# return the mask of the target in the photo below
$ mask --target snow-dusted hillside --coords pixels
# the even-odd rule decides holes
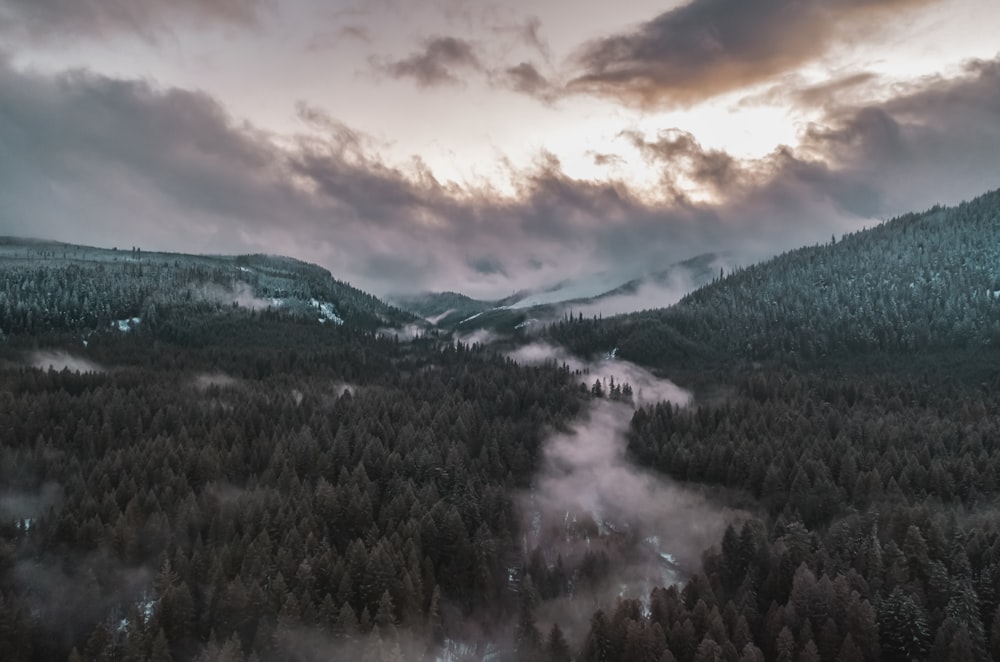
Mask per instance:
[[[340,326],[346,324],[369,330],[410,323],[412,316],[338,280],[321,267],[285,257],[258,255],[224,256],[150,252],[134,247],[127,250],[98,248],[27,239],[0,237],[0,335],[51,331],[88,331],[110,329],[124,334],[156,325],[159,311],[180,307],[193,307],[203,311],[233,307],[255,312],[272,311]]]

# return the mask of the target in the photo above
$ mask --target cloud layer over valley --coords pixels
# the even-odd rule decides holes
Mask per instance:
[[[76,30],[65,56],[43,44],[0,57],[0,233],[105,245],[135,245],[164,250],[285,253],[321,264],[354,284],[377,293],[456,289],[475,297],[497,297],[599,272],[617,274],[621,282],[704,252],[728,252],[737,265],[867,226],[897,213],[967,198],[996,185],[1000,148],[1000,59],[968,57],[933,70],[891,74],[855,61],[828,67],[850,45],[873,50],[886,30],[860,29],[892,11],[922,26],[936,16],[936,3],[917,0],[844,1],[822,4],[769,0],[752,10],[729,0],[697,0],[652,12],[632,7],[633,23],[595,33],[596,16],[582,15],[577,38],[556,28],[546,5],[534,16],[517,5],[483,14],[460,2],[397,47],[388,48],[377,8],[341,24],[325,42],[313,33],[302,51],[356,57],[355,74],[386,94],[412,95],[414,105],[449,102],[450,125],[428,114],[433,127],[417,148],[394,118],[377,129],[345,99],[343,108],[289,91],[283,102],[289,121],[275,124],[236,101],[248,93],[208,74],[223,72],[223,60],[207,68],[205,87],[157,81],[188,81],[191,74],[159,66],[164,47],[146,35],[188,35],[193,21],[234,31],[232,40],[270,39],[278,27],[305,29],[271,3],[223,0],[178,3],[143,2],[117,13],[102,3],[35,3],[0,1],[0,31],[44,35]],[[783,113],[785,127],[756,154],[685,122],[698,118],[657,109],[699,106],[713,117],[739,119],[742,113]],[[150,75],[124,74],[102,55],[88,65],[87,35],[108,35],[149,58]],[[522,128],[524,142],[485,140],[489,161],[465,165],[477,130],[495,136]],[[215,54],[215,37],[190,31],[190,38]],[[391,110],[366,102],[372,119]],[[763,124],[742,133],[778,131]],[[502,106],[481,106],[496,94]],[[604,118],[589,128],[582,117]],[[581,117],[572,132],[565,119]]]

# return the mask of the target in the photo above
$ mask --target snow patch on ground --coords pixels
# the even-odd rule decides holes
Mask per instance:
[[[111,323],[112,328],[116,329],[120,332],[125,333],[129,332],[139,325],[141,322],[141,317],[133,317],[128,319],[116,320]]]
[[[463,324],[475,319],[479,317],[484,313],[480,312],[476,313],[471,316],[464,319],[459,322],[459,324]]]
[[[486,662],[492,662],[505,658],[502,651],[493,642],[488,642],[484,645],[454,640],[449,638],[445,640],[441,650],[434,656],[434,662],[463,662],[476,659]]]
[[[425,320],[431,324],[435,325],[450,314],[455,311],[454,307],[439,314],[430,317],[426,317]]]
[[[310,300],[310,304],[319,311],[319,321],[322,323],[331,322],[337,325],[340,325],[344,324],[344,320],[337,314],[335,307],[331,303],[320,301],[314,298]]]
[[[609,274],[596,274],[571,281],[562,283],[546,291],[533,293],[510,305],[510,309],[521,309],[541,305],[554,304],[567,301],[592,297],[602,294],[622,284],[622,278]]]
[[[145,625],[149,623],[153,615],[156,602],[155,600],[148,599],[148,595],[144,594],[143,598],[136,603],[142,624]],[[118,632],[125,632],[132,625],[131,620],[127,617],[121,617],[118,623]]]

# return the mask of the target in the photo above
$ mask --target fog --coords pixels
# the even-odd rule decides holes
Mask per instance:
[[[212,387],[224,388],[236,385],[239,381],[234,378],[219,371],[214,373],[206,373],[198,375],[194,378],[193,383],[194,387],[199,390],[206,390]]]
[[[525,495],[526,508],[549,522],[567,522],[582,515],[591,515],[601,532],[627,532],[647,542],[659,568],[659,552],[669,553],[679,568],[694,568],[698,566],[703,551],[720,540],[726,525],[739,514],[711,503],[700,493],[686,488],[660,475],[635,466],[626,456],[626,437],[632,409],[626,404],[600,400],[594,403],[585,419],[568,432],[553,435],[545,443],[543,470],[530,494]],[[551,540],[551,534],[542,526],[530,526],[528,545],[563,542]],[[648,576],[663,575],[661,569]]]
[[[84,555],[43,554],[35,558],[20,560],[14,564],[11,576],[16,585],[30,589],[25,594],[35,622],[54,640],[65,646],[90,632],[98,615],[110,614],[110,622],[119,623],[127,614],[128,607],[149,598],[154,573],[148,567],[124,567],[119,559],[104,549]]]
[[[196,299],[226,305],[237,304],[240,308],[262,310],[281,304],[273,300],[257,297],[249,284],[238,280],[231,289],[214,283],[205,284],[191,290],[192,294]]]
[[[699,568],[703,551],[720,543],[726,524],[743,519],[744,513],[713,503],[706,493],[678,484],[665,476],[636,466],[627,455],[627,436],[634,407],[668,401],[683,407],[691,402],[691,394],[675,384],[629,362],[608,358],[595,362],[584,362],[551,345],[537,343],[523,347],[510,355],[521,364],[554,360],[586,373],[583,382],[588,385],[596,379],[632,384],[634,404],[595,398],[584,417],[568,430],[555,432],[544,441],[542,468],[531,489],[519,495],[525,554],[541,553],[549,569],[560,559],[566,568],[579,567],[584,555],[603,554],[608,559],[606,576],[593,582],[580,577],[572,589],[572,599],[562,598],[544,603],[538,610],[539,626],[545,628],[558,621],[572,643],[584,637],[595,608],[612,609],[618,596],[646,600],[654,587],[680,583]]]
[[[455,336],[455,340],[469,346],[476,345],[488,345],[498,340],[500,336],[494,332],[488,329],[478,329],[465,333],[460,333],[456,332]]]
[[[597,316],[610,316],[645,310],[668,307],[677,303],[686,295],[706,283],[707,276],[696,273],[689,269],[677,267],[660,276],[650,276],[639,281],[634,290],[605,295],[589,303],[567,307],[575,314],[582,313],[585,318]],[[719,258],[708,268],[712,274],[717,274],[719,270],[731,265]]]
[[[581,379],[589,388],[596,379],[604,382],[629,383],[633,390],[633,401],[637,407],[667,401],[682,405],[688,404],[691,398],[690,394],[668,380],[659,378],[647,370],[633,363],[610,356],[598,361],[585,361],[570,354],[561,348],[542,342],[536,342],[524,346],[508,354],[516,362],[527,365],[535,365],[547,362],[554,362],[567,365],[571,370],[582,372]],[[610,353],[614,353],[614,348],[608,348]]]
[[[378,334],[394,337],[401,341],[408,342],[423,336],[427,332],[427,328],[423,325],[415,323],[411,323],[400,327],[384,327],[377,330]]]
[[[280,659],[292,659],[304,662],[316,662],[332,660],[407,660],[447,659],[443,657],[435,658],[428,655],[431,648],[427,637],[421,637],[412,632],[391,626],[384,629],[376,625],[369,634],[352,633],[348,636],[332,637],[327,633],[313,629],[299,628],[285,630],[279,629],[274,638]]]
[[[30,356],[30,365],[43,370],[52,369],[58,371],[67,370],[84,373],[93,372],[103,372],[104,368],[89,360],[75,356],[63,351],[37,351]]]
[[[30,522],[46,514],[50,508],[58,507],[61,503],[63,498],[63,492],[62,487],[55,483],[46,483],[37,490],[29,492],[19,491],[7,491],[0,493],[0,520],[28,521],[30,527]]]

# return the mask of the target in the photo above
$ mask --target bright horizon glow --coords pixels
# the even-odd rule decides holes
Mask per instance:
[[[50,72],[80,67],[101,75],[148,80],[159,86],[202,90],[220,100],[236,122],[247,121],[281,139],[301,131],[294,105],[302,100],[385,142],[384,157],[403,169],[417,155],[439,181],[464,185],[485,181],[502,193],[515,195],[497,161],[504,160],[517,170],[530,167],[540,152],[552,153],[563,165],[568,176],[585,180],[621,179],[652,194],[659,179],[619,134],[628,126],[652,140],[660,131],[681,130],[691,134],[705,149],[722,150],[739,159],[759,159],[783,145],[796,148],[800,131],[816,114],[788,108],[781,100],[740,106],[740,100],[774,84],[768,81],[753,88],[719,96],[688,108],[635,110],[587,98],[568,97],[550,108],[522,97],[504,101],[502,112],[486,101],[501,94],[475,82],[456,89],[442,89],[439,94],[413,95],[407,83],[373,79],[361,40],[341,38],[332,50],[332,57],[349,56],[324,78],[316,77],[324,68],[311,59],[306,42],[309,31],[277,5],[271,12],[288,43],[260,49],[263,26],[246,32],[231,27],[204,34],[177,27],[153,42],[142,36],[124,34],[111,39],[62,45],[47,44],[12,54],[16,66]],[[896,37],[888,50],[884,44],[864,44],[825,59],[847,56],[852,71],[865,70],[885,77],[874,91],[915,83],[928,76],[952,74],[971,58],[988,58],[998,54],[993,30],[976,17],[984,12],[982,0],[959,0],[965,13],[932,6],[912,18],[914,38]],[[819,85],[837,79],[844,71],[820,62],[799,68],[799,86]],[[473,116],[450,122],[457,100],[468,95],[482,100]],[[594,165],[594,153],[620,158],[614,165]],[[949,43],[945,59],[939,41],[942,33],[962,36]],[[402,94],[412,103],[411,113],[397,103]],[[568,48],[551,58],[562,61],[572,53]],[[429,26],[441,27],[441,18],[426,17]],[[361,97],[353,102],[343,98],[346,90]],[[511,140],[511,124],[517,124],[517,142]],[[636,7],[654,8],[657,4],[637,2]],[[406,34],[397,26],[388,30],[392,34]],[[279,79],[283,93],[273,93]],[[308,1],[292,4],[309,8]]]

